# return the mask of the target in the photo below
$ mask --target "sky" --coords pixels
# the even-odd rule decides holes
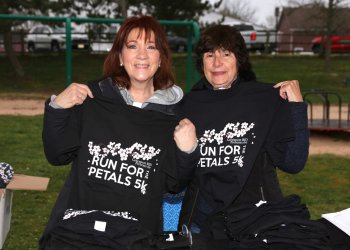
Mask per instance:
[[[256,20],[256,24],[267,26],[270,25],[267,20],[268,17],[274,17],[275,7],[281,7],[287,4],[288,0],[256,0],[254,1],[244,0],[250,7],[251,9],[256,10],[255,13],[254,17]]]
[[[283,0],[259,0],[255,1],[249,1],[249,4],[253,7],[251,8],[256,9],[255,16],[257,20],[258,24],[262,24],[267,25],[267,18],[271,16],[274,16],[276,6],[277,7],[281,7],[286,4],[287,1]]]

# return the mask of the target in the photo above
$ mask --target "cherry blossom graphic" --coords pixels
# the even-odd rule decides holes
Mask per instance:
[[[134,159],[139,160],[137,159],[146,160],[150,160],[161,152],[161,150],[156,148],[152,146],[148,146],[147,144],[143,145],[139,143],[135,143],[130,147],[126,148],[122,148],[120,143],[111,142],[106,146],[95,145],[91,140],[88,145],[90,155],[101,157],[105,157],[109,155],[114,156],[119,156],[120,160],[124,161],[128,159],[129,155],[130,156]]]
[[[81,210],[67,209],[64,214],[63,219],[64,220],[87,214],[92,213],[99,211],[100,210]],[[139,220],[131,216],[129,212],[125,211],[123,212],[105,211],[101,211],[101,212],[110,216],[115,216],[131,220],[137,221]]]
[[[254,123],[248,124],[247,122],[243,122],[243,123],[238,122],[236,123],[228,123],[223,130],[217,133],[216,133],[215,129],[209,130],[205,130],[204,134],[203,135],[199,140],[200,144],[198,145],[203,146],[208,143],[212,143],[212,142],[216,141],[218,145],[222,144],[224,139],[229,139],[242,137],[256,125]]]

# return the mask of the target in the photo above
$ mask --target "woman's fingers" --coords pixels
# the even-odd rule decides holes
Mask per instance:
[[[302,102],[303,100],[299,85],[299,81],[297,80],[288,80],[290,81],[285,81],[278,83],[275,85],[273,86],[276,88],[280,88],[280,92],[279,90],[280,96],[284,99],[288,99],[288,101],[293,102]]]
[[[93,95],[89,87],[84,84],[76,83],[72,83],[63,91],[58,95],[54,101],[56,104],[63,108],[70,108],[74,106],[75,105],[79,105],[83,103],[87,97],[88,96],[93,99]]]
[[[192,150],[195,146],[197,142],[196,134],[196,130],[194,125],[189,119],[185,118],[183,118],[175,128],[174,135],[174,139],[179,149],[183,151],[188,152]]]

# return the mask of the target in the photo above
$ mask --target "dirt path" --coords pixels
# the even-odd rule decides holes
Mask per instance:
[[[321,154],[332,154],[342,156],[350,157],[350,141],[346,140],[337,139],[332,136],[327,135],[319,133],[315,134],[316,133],[311,133],[310,138],[310,144],[309,151],[310,155]],[[349,134],[345,137],[349,138]],[[342,132],[345,133],[347,132]]]
[[[26,115],[31,116],[36,115],[43,114],[44,109],[44,105],[45,99],[37,99],[33,100],[27,99],[8,99],[0,98],[0,115]]]
[[[339,136],[334,137],[334,134],[330,135],[329,133],[311,133],[310,140],[310,155],[319,154],[324,154],[326,153],[350,157],[350,133],[342,132],[343,134]],[[26,115],[30,116],[43,114],[44,106],[45,99],[10,99],[0,98],[0,115]],[[342,135],[345,135],[342,140]]]

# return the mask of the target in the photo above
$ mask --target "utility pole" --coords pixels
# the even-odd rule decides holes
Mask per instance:
[[[276,51],[278,51],[278,40],[277,42],[278,38],[278,22],[280,10],[279,7],[275,7],[275,41]]]

